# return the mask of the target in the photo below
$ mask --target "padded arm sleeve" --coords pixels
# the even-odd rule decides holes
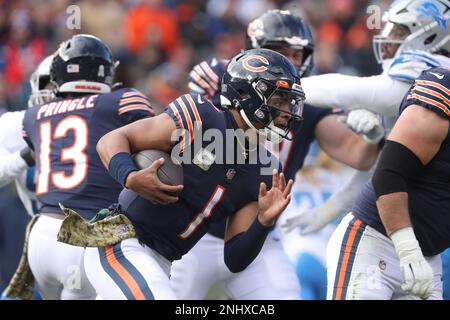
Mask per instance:
[[[306,103],[317,107],[328,108],[340,108],[346,110],[352,110],[362,108],[367,109],[380,114],[389,116],[398,114],[398,109],[401,102],[410,87],[409,83],[397,80],[392,78],[386,74],[368,77],[360,77],[337,74],[325,74],[302,79],[302,86],[305,92],[306,98]]]
[[[264,227],[256,217],[254,221],[246,232],[238,234],[226,242],[224,248],[224,257],[225,263],[231,272],[235,273],[243,271],[258,255],[263,245],[268,234],[272,227]]]

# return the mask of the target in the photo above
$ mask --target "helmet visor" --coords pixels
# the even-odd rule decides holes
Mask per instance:
[[[387,22],[379,35],[374,36],[373,41],[373,48],[375,57],[378,63],[382,63],[386,59],[391,59],[396,55],[399,48],[405,41],[404,39],[410,34],[408,29],[401,25],[390,22]]]
[[[283,130],[284,134],[281,137],[286,138],[294,120],[299,121],[303,119],[302,117],[305,99],[305,95],[300,85],[294,83],[291,89],[287,83],[287,82],[281,80],[277,82],[275,86],[271,83],[264,80],[259,80],[256,85],[257,90],[264,98],[265,103],[262,104],[260,108],[255,111],[255,118],[259,123],[265,127],[267,127],[272,124]]]

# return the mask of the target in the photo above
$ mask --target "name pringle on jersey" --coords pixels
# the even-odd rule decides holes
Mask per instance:
[[[72,111],[77,110],[85,109],[94,108],[96,99],[99,95],[92,95],[84,97],[73,99],[68,99],[52,102],[41,106],[37,114],[37,118],[38,120],[44,117],[48,117],[61,114]]]

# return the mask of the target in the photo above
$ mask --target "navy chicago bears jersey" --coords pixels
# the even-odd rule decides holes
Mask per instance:
[[[305,105],[303,112],[303,120],[294,123],[293,127],[288,136],[293,140],[284,139],[279,146],[279,154],[278,156],[287,182],[290,179],[295,180],[296,174],[303,166],[304,161],[311,145],[315,138],[315,129],[317,125],[324,117],[334,113],[331,109],[325,109],[313,107],[309,105]],[[209,233],[217,237],[224,238],[225,222],[211,225]]]
[[[240,151],[240,145],[234,143],[235,136],[226,133],[227,128],[233,130],[238,128],[233,116],[229,110],[220,111],[201,96],[196,94],[188,94],[177,99],[166,108],[165,112],[171,116],[176,124],[177,128],[186,130],[186,134],[182,136],[180,142],[183,146],[184,154],[188,154],[188,161],[182,162],[184,177],[184,188],[177,202],[169,205],[161,205],[155,204],[140,197],[131,190],[124,189],[119,198],[119,203],[123,211],[130,219],[135,227],[140,240],[170,260],[180,259],[182,255],[189,251],[202,236],[207,232],[211,222],[223,220],[250,202],[258,200],[259,184],[264,181],[269,188],[271,184],[271,163],[263,164],[258,157],[253,164],[247,163],[237,164],[232,160],[219,159],[219,154],[232,151],[236,154]],[[191,141],[189,134],[197,127],[203,135],[212,129],[223,137],[223,142],[219,143],[217,148],[209,150],[208,146],[213,142],[207,138],[198,140],[202,142],[195,147],[197,141]],[[272,166],[279,170],[278,161],[261,145],[262,149],[272,162]],[[267,176],[261,173],[264,166],[267,170]],[[230,147],[230,143],[234,150],[225,150]]]
[[[289,134],[291,141],[285,139],[279,146],[279,158],[281,163],[287,180],[294,179],[296,174],[302,167],[310,145],[315,137],[315,129],[318,122],[324,117],[332,113],[331,109],[324,109],[316,108],[305,104],[303,115],[304,121],[295,123],[293,128]],[[228,60],[221,60],[216,58],[212,58],[207,61],[204,61],[194,67],[189,76],[189,86],[192,92],[201,93],[214,104],[220,106],[220,92],[221,78],[225,71]],[[217,237],[223,238],[225,229],[226,221],[212,224],[209,233]]]
[[[89,95],[68,99],[60,99],[27,110],[23,122],[23,134],[25,139],[35,151],[36,165],[38,172],[36,187],[36,194],[41,205],[40,212],[47,213],[61,213],[59,203],[76,211],[86,218],[92,218],[99,208],[105,207],[116,201],[122,187],[112,178],[104,167],[96,151],[96,144],[101,137],[110,131],[137,120],[154,115],[147,98],[137,90],[125,88],[110,93]]]
[[[432,256],[442,252],[445,248],[450,247],[450,136],[448,135],[435,156],[425,167],[422,173],[415,177],[408,177],[408,205],[412,223],[416,237],[425,256]],[[405,97],[400,107],[400,113],[411,105],[419,105],[436,113],[445,119],[450,120],[450,69],[440,68],[434,68],[425,71],[421,74]],[[387,235],[383,226],[376,205],[376,198],[371,181],[369,181],[359,196],[353,208],[353,214],[382,233]]]

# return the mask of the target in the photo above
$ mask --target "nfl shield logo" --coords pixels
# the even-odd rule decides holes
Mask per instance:
[[[78,73],[79,71],[79,65],[77,64],[70,64],[68,65],[67,66],[67,73]]]
[[[201,148],[197,154],[195,156],[193,160],[193,164],[197,165],[199,167],[203,170],[205,171],[209,170],[210,166],[214,163],[215,159],[215,155],[213,154],[209,151],[207,149]]]
[[[236,173],[236,170],[232,168],[230,168],[226,174],[226,178],[229,180],[233,179]]]

